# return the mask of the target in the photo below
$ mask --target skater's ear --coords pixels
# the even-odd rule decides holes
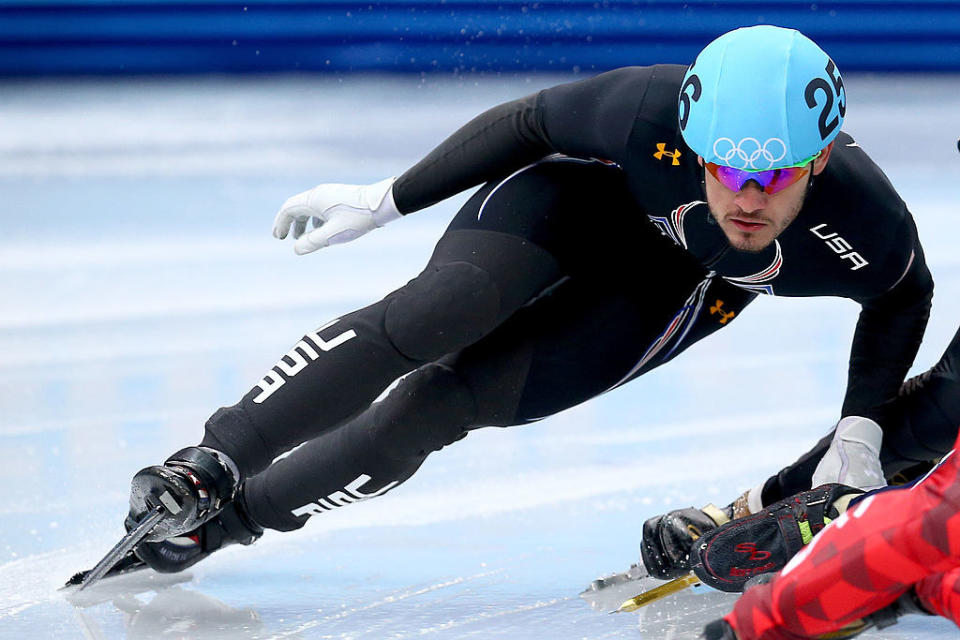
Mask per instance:
[[[818,157],[814,160],[813,173],[814,176],[819,175],[826,168],[834,143],[835,142],[830,142],[821,152]]]

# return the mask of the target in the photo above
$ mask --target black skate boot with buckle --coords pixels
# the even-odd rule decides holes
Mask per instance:
[[[243,484],[238,489],[233,500],[224,506],[217,514],[194,530],[156,542],[143,542],[135,550],[136,556],[153,569],[161,573],[174,573],[182,571],[194,565],[219,549],[234,544],[250,545],[262,536],[263,530],[248,514],[244,501]]]
[[[176,452],[162,465],[148,467],[135,474],[131,484],[130,508],[126,523],[128,531],[149,512],[162,504],[164,512],[163,518],[156,524],[145,540],[151,542],[156,542],[192,531],[214,516],[232,500],[240,480],[236,465],[224,454],[206,447],[189,447]]]

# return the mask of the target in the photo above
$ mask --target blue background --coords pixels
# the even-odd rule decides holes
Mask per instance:
[[[719,34],[737,26],[765,23],[796,27],[822,45],[844,71],[914,70],[947,71],[960,69],[960,3],[950,0],[834,2],[740,0],[735,2],[659,1],[555,2],[445,0],[439,3],[398,0],[364,3],[299,0],[0,0],[0,75],[316,71],[474,72],[479,71],[597,71],[625,65],[664,62],[689,63],[701,47]]]

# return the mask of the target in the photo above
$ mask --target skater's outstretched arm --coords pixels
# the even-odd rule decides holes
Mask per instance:
[[[471,187],[508,175],[547,156],[558,153],[580,158],[598,158],[619,163],[626,155],[627,143],[635,129],[651,126],[643,116],[643,103],[648,87],[657,81],[658,73],[664,77],[682,74],[683,67],[669,65],[652,67],[632,67],[615,70],[584,80],[557,86],[492,108],[467,123],[396,180],[392,178],[370,185],[323,184],[287,199],[275,218],[273,235],[282,240],[292,232],[297,254],[305,254],[330,245],[347,242],[406,214],[422,209]],[[314,229],[306,229],[312,220]]]
[[[545,156],[557,153],[583,158],[595,157],[617,162],[623,158],[628,140],[635,125],[641,118],[643,101],[648,87],[663,67],[628,67],[604,73],[592,78],[558,86],[495,107],[478,116],[453,134],[398,179],[394,187],[394,194],[399,211],[408,213],[424,208],[473,186],[510,173]]]

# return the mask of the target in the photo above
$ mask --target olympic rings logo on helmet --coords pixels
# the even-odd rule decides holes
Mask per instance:
[[[713,151],[719,163],[738,169],[767,170],[773,168],[774,164],[784,158],[787,153],[787,145],[779,138],[769,138],[761,145],[757,139],[750,137],[743,138],[738,144],[728,137],[721,137],[716,140],[713,146]],[[766,166],[756,166],[760,160]]]

